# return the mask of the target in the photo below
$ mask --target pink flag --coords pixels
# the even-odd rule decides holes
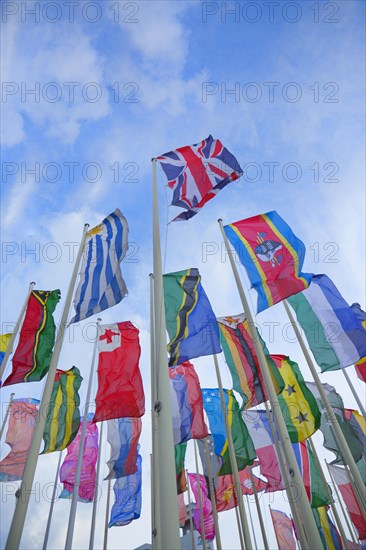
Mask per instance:
[[[78,494],[80,502],[93,502],[96,479],[96,471],[95,467],[98,453],[98,430],[97,425],[92,422],[93,415],[89,413],[87,424],[82,463],[80,482]],[[67,448],[67,454],[60,470],[60,480],[64,485],[64,489],[58,498],[68,498],[73,493],[80,443],[83,421],[81,421],[77,436]]]
[[[11,448],[10,453],[0,462],[0,481],[6,481],[21,480],[36,423],[38,411],[39,400],[31,398],[13,399],[9,411],[9,424],[6,438],[6,442]]]
[[[276,510],[270,509],[273,525],[279,550],[296,550],[296,543],[293,535],[292,522],[291,520],[284,512]]]
[[[192,474],[188,474],[190,484],[195,497],[196,505],[193,518],[195,526],[202,537],[200,515],[199,499],[198,492],[200,487],[204,523],[205,535],[206,540],[213,540],[215,536],[214,522],[212,512],[212,507],[211,502],[208,497],[208,490],[205,477],[202,475],[198,475],[199,481],[197,479],[197,473]]]
[[[345,469],[341,467],[333,465],[328,465],[335,482],[339,488],[347,508],[352,521],[358,533],[359,540],[366,540],[366,524],[363,519],[363,515],[356,498],[352,487],[349,481],[347,473]]]

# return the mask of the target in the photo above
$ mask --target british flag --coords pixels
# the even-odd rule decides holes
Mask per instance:
[[[186,209],[172,221],[187,220],[194,216],[201,208],[229,183],[239,178],[243,172],[237,160],[232,153],[225,148],[220,141],[210,136],[196,144],[179,148],[157,157],[168,179],[168,185],[173,191],[172,205]]]

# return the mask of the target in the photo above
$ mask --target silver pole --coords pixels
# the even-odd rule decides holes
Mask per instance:
[[[97,506],[99,497],[99,479],[100,469],[101,455],[101,451],[103,440],[103,431],[104,423],[102,420],[100,428],[99,441],[98,454],[96,476],[96,481],[94,495],[93,504],[92,517],[90,537],[89,546],[89,550],[93,550],[94,546],[95,527],[96,519]]]
[[[197,488],[199,504],[200,517],[201,531],[201,537],[203,545],[203,550],[206,550],[207,547],[206,542],[206,538],[204,522],[203,513],[203,506],[202,501],[201,486],[199,474],[198,462],[197,455],[196,444],[196,440],[194,439],[193,438],[194,446],[195,464],[196,470]]]
[[[256,550],[258,550],[258,546],[255,532],[253,522],[248,496],[246,496],[246,500],[248,508],[250,521],[251,525],[251,527],[254,539],[254,542]]]
[[[108,520],[109,516],[110,500],[111,485],[111,481],[110,479],[108,480],[107,497],[106,505],[105,522],[104,533],[103,550],[107,550],[108,536]]]
[[[186,469],[187,485],[188,492],[189,508],[189,515],[190,527],[192,546],[192,550],[195,550],[194,529],[192,515],[192,509],[190,492],[190,488],[188,475],[188,471]]]
[[[248,467],[253,488],[253,490],[257,512],[260,524],[261,531],[264,547],[265,550],[269,550],[268,542],[265,530],[262,513],[261,511],[257,490],[255,484],[255,482],[251,466],[248,466]],[[249,499],[247,499],[248,507],[249,505]],[[249,510],[250,512],[250,507]]]
[[[360,411],[364,418],[366,419],[366,411],[361,400],[360,399],[355,389],[347,372],[346,373],[346,369],[342,369],[343,374],[347,381],[353,395],[356,401]]]
[[[0,441],[5,429],[6,423],[9,415],[11,404],[15,395],[15,393],[11,393],[10,398],[5,415],[4,420],[1,427],[0,434]]]
[[[211,496],[212,511],[214,520],[216,544],[217,550],[222,550],[221,539],[216,502],[214,483],[212,474],[210,457],[210,453],[207,441],[207,436],[204,439],[204,444],[206,459],[207,471],[208,475],[210,492]]]
[[[335,491],[338,502],[340,506],[351,537],[354,543],[357,544],[357,540],[353,531],[352,526],[348,518],[348,509],[347,511],[345,510],[341,499],[338,490],[337,485],[333,477],[330,469],[328,464],[324,458],[324,461],[326,465],[333,484],[333,487]]]
[[[53,512],[54,505],[56,498],[56,492],[58,483],[58,479],[61,462],[62,456],[62,452],[63,451],[59,452],[59,456],[58,463],[56,471],[55,479],[50,507],[47,523],[45,535],[43,545],[43,550],[46,550],[48,541],[51,524]]]

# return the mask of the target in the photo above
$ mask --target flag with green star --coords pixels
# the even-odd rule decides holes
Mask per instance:
[[[303,441],[312,435],[320,426],[321,415],[315,398],[311,391],[308,389],[297,364],[284,355],[270,355],[271,358],[277,366],[284,382],[284,389],[278,397],[280,406],[289,434],[292,443],[297,443]]]

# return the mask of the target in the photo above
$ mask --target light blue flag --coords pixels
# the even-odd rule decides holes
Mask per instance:
[[[137,472],[129,476],[117,478],[114,486],[115,502],[112,507],[109,527],[116,526],[124,526],[139,518],[141,513],[142,493],[142,460],[141,455],[138,454],[137,461]]]
[[[127,293],[126,285],[122,277],[120,265],[128,249],[128,222],[118,208],[116,210],[103,220],[101,224],[90,230],[87,235],[79,284],[75,294],[74,303],[76,314],[69,323],[78,322],[115,305],[119,303]]]

